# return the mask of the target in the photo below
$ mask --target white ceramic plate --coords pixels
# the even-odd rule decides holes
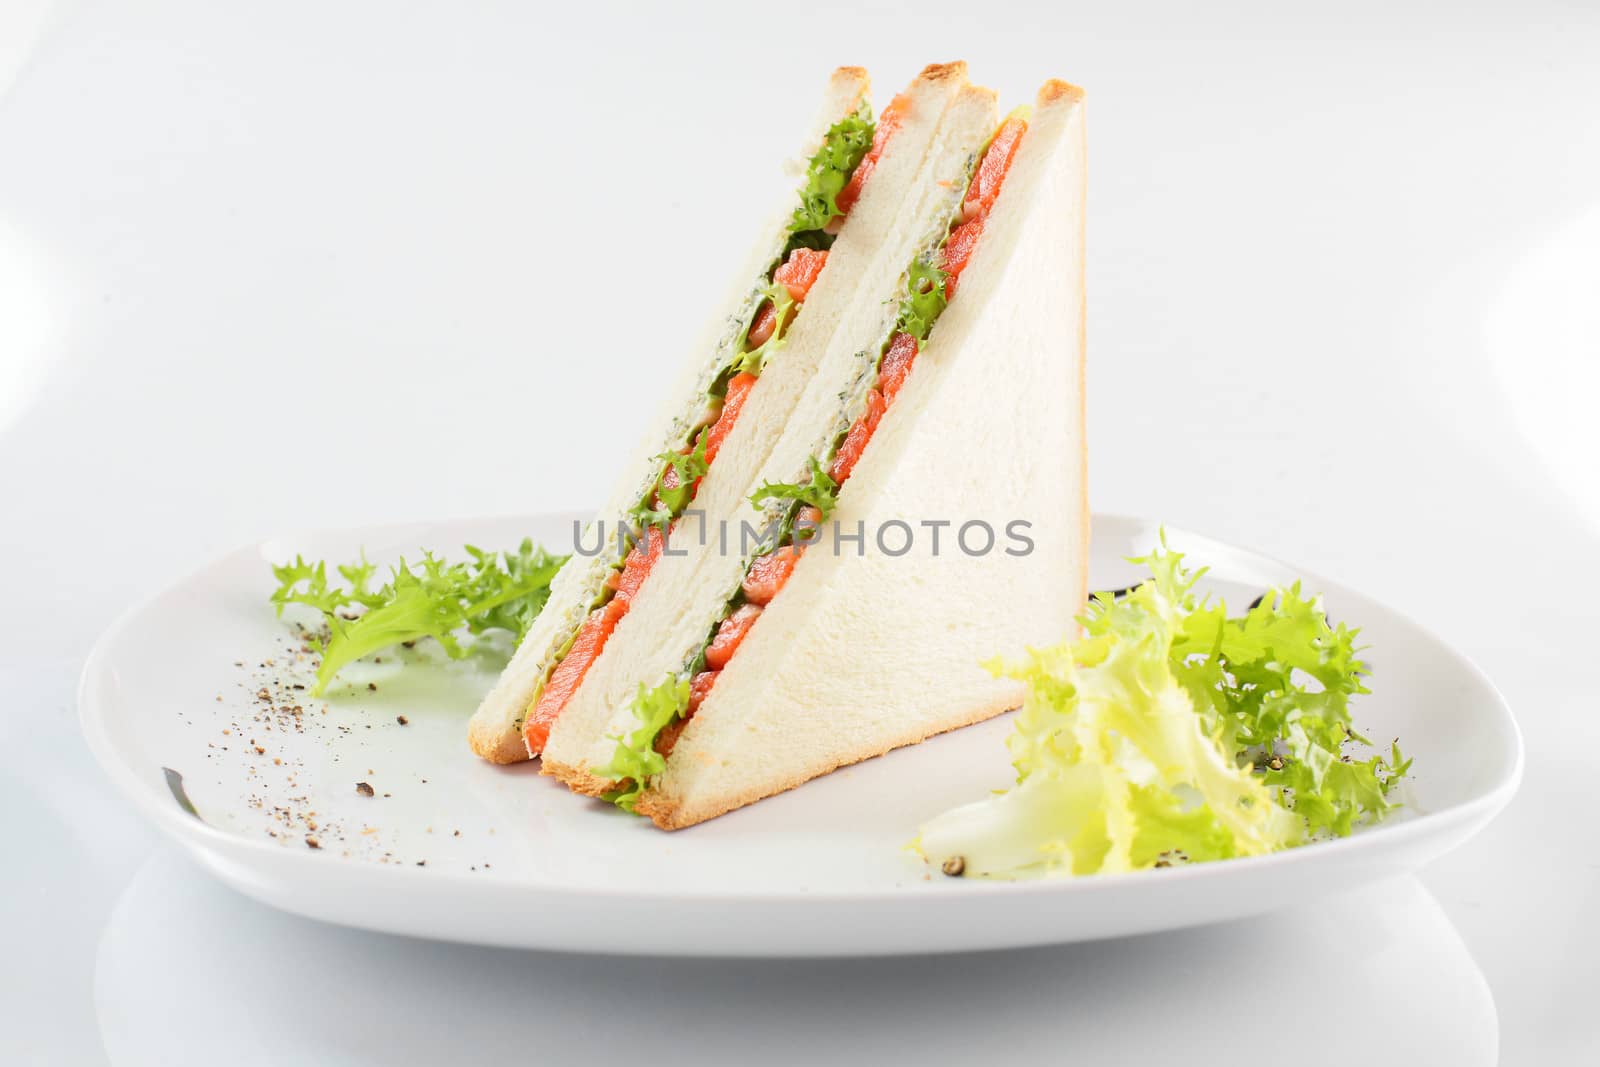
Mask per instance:
[[[309,676],[290,625],[273,617],[269,565],[291,557],[392,559],[420,548],[509,547],[526,534],[551,547],[571,544],[573,516],[542,516],[369,528],[275,539],[225,556],[127,615],[104,636],[85,668],[80,695],[82,725],[98,761],[133,802],[226,883],[267,903],[318,919],[404,934],[501,945],[597,952],[702,955],[869,955],[1009,947],[1081,940],[1173,928],[1258,913],[1419,866],[1463,842],[1505,806],[1521,780],[1522,741],[1502,697],[1476,668],[1412,622],[1364,596],[1253,553],[1169,529],[1169,543],[1213,567],[1207,583],[1240,607],[1265,587],[1302,578],[1325,594],[1330,616],[1363,628],[1374,692],[1356,705],[1356,726],[1376,739],[1400,738],[1415,763],[1402,814],[1351,837],[1258,858],[1094,878],[1010,884],[932,876],[903,846],[923,819],[1008,782],[1008,716],[860,764],[695,828],[669,835],[603,804],[578,798],[527,765],[500,769],[473,758],[465,746],[464,723],[500,663],[490,653],[451,663],[426,646],[356,668],[321,701],[291,687]],[[1149,550],[1158,529],[1150,521],[1100,515],[1095,521],[1091,587],[1119,587],[1140,577],[1123,559]]]

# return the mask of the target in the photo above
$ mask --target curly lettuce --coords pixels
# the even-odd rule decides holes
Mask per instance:
[[[937,248],[918,256],[909,269],[906,295],[901,301],[898,321],[895,332],[908,332],[920,343],[926,341],[935,323],[948,303],[947,289],[947,275],[934,261],[940,255]]]
[[[766,360],[785,343],[789,322],[800,306],[792,297],[786,285],[770,281],[761,291],[763,299],[757,303],[757,312],[768,300],[772,304],[776,318],[773,330],[768,338],[761,344],[742,352],[733,364],[733,373],[747,373],[759,376],[764,368]],[[746,338],[754,323],[756,314],[752,314],[751,322],[745,326]],[[741,340],[741,348],[747,342]]]
[[[686,508],[692,497],[697,483],[709,470],[710,463],[706,455],[708,435],[702,431],[696,438],[694,446],[682,452],[667,451],[652,457],[652,461],[661,464],[661,472],[643,495],[638,503],[625,514],[632,530],[641,531],[653,526],[665,531]],[[673,485],[666,485],[669,472],[673,475]]]
[[[1348,834],[1355,825],[1388,812],[1390,787],[1411,767],[1397,749],[1357,762],[1341,754],[1345,742],[1364,740],[1349,727],[1349,700],[1362,692],[1366,665],[1356,656],[1356,630],[1330,624],[1317,603],[1296,586],[1272,591],[1238,618],[1193,592],[1200,575],[1164,546],[1144,559],[1154,577],[1120,597],[1101,593],[1090,603],[1083,639],[1029,652],[1020,662],[991,664],[992,670],[1025,683],[1026,697],[1008,744],[1018,776],[1012,789],[940,815],[922,827],[915,845],[929,861],[982,877],[1081,875],[1262,854],[1299,844],[1317,833]]]
[[[798,483],[779,483],[767,482],[751,493],[749,500],[753,507],[760,509],[766,501],[773,499],[794,501],[817,508],[823,521],[836,509],[839,486],[814,457],[808,457],[809,480]]]
[[[459,635],[477,636],[491,630],[504,630],[520,641],[548,599],[550,582],[568,557],[551,555],[525,538],[514,552],[494,553],[466,545],[470,560],[451,564],[425,552],[415,567],[402,559],[394,568],[389,582],[375,591],[368,588],[377,568],[366,561],[336,567],[347,587],[331,584],[325,562],[310,563],[298,556],[293,563],[271,568],[280,585],[270,597],[280,617],[286,604],[303,604],[321,612],[328,634],[321,642],[321,661],[311,695],[322,695],[338,672],[352,662],[392,646],[428,638],[436,640],[453,659],[467,654]]]
[[[842,213],[836,199],[871,146],[875,130],[875,122],[870,108],[864,101],[856,111],[833,124],[826,133],[821,145],[807,165],[805,186],[800,191],[801,204],[794,211],[790,224],[790,231],[795,234],[822,230]]]
[[[604,795],[605,799],[630,812],[652,778],[665,771],[665,758],[655,750],[655,741],[663,729],[682,716],[687,709],[690,695],[690,681],[680,677],[669,677],[653,688],[641,683],[630,708],[634,718],[634,726],[623,734],[612,737],[618,743],[611,761],[591,769],[595,776],[620,783],[617,789]]]
[[[1366,664],[1357,657],[1357,630],[1329,623],[1318,598],[1307,597],[1296,584],[1267,593],[1241,617],[1228,619],[1224,606],[1197,603],[1189,593],[1182,633],[1173,650],[1176,667],[1195,701],[1233,749],[1249,756],[1283,803],[1305,819],[1310,831],[1348,835],[1358,823],[1385,815],[1392,806],[1387,794],[1411,766],[1394,743],[1387,758],[1380,753],[1358,761],[1343,752],[1346,743],[1371,743],[1351,726],[1350,699],[1365,692]],[[1167,552],[1173,563],[1175,567],[1182,556]]]

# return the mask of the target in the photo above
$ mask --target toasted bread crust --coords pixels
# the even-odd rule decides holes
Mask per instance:
[[[924,68],[916,80],[922,82],[934,83],[951,79],[965,81],[968,75],[968,64],[964,61],[958,60],[949,63],[937,64],[931,64]]]
[[[843,66],[836,69],[830,77],[828,84],[830,92],[846,95],[852,102],[847,110],[852,110],[864,100],[870,91],[871,84],[869,74],[864,67]]]
[[[981,106],[986,105],[997,108],[999,99],[998,93],[992,89],[974,84],[966,84],[961,87],[958,94],[956,106]]]
[[[584,768],[561,762],[542,761],[540,774],[556,778],[574,792],[584,795],[598,798],[615,788],[616,783],[611,780],[598,778]]]
[[[468,737],[472,752],[489,762],[502,765],[520,762],[530,757],[520,732],[510,733],[500,729],[497,723],[475,718],[469,722]]]
[[[892,750],[921,742],[931,737],[989,719],[1020,706],[1022,697],[1020,686],[1018,691],[989,703],[968,708],[942,721],[927,723],[884,745],[872,747],[843,758],[813,773],[795,775],[774,783],[767,783],[735,795],[718,799],[700,810],[687,809],[653,791],[646,791],[637,802],[636,812],[649,817],[659,829],[674,830],[698,824],[770,796],[783,792],[840,768],[883,755]]]
[[[1053,78],[1044,83],[1037,95],[1037,102],[1041,105],[1054,103],[1061,100],[1068,100],[1080,102],[1084,99],[1085,93],[1083,89],[1065,81]]]

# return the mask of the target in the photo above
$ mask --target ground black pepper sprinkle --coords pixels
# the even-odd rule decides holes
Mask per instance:
[[[358,794],[365,797],[372,797],[376,794],[373,788],[368,782],[358,782],[355,788]]]
[[[959,877],[963,875],[965,870],[965,861],[963,856],[952,856],[944,862],[941,869],[944,874],[951,877]]]
[[[404,715],[397,715],[397,723],[402,726],[408,725],[409,719]]]

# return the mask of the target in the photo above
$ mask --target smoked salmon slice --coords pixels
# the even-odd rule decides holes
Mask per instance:
[[[799,560],[802,550],[791,543],[756,559],[747,573],[742,586],[747,602],[758,605],[765,605],[773,599],[787,581]]]
[[[868,393],[866,410],[850,428],[844,441],[840,444],[828,474],[836,484],[842,484],[850,475],[863,452],[886,408],[883,395],[877,388]]]
[[[721,623],[716,634],[705,653],[705,660],[708,670],[719,670],[728,663],[762,611],[761,606],[747,603],[739,607]]]
[[[901,332],[895,334],[889,348],[885,353],[880,363],[879,374],[879,389],[883,395],[886,407],[892,404],[898,392],[905,382],[918,351],[918,342],[912,334]]]
[[[628,602],[620,597],[614,597],[603,606],[590,613],[579,630],[570,649],[554,670],[545,685],[536,704],[527,716],[524,727],[524,739],[531,754],[538,755],[548,739],[551,727],[589,668],[599,655],[621,617],[626,613]]]
[[[798,248],[791,252],[786,261],[775,270],[773,281],[786,287],[791,298],[797,302],[803,302],[826,264],[828,251]]]
[[[995,203],[1027,126],[1026,120],[1018,114],[1007,118],[990,142],[969,187],[962,214],[964,221],[951,232],[944,248],[942,267],[946,273],[945,296],[953,299],[959,281],[983,232],[988,213]]]
[[[720,414],[707,432],[705,453],[707,464],[713,462],[723,442],[731,431],[750,390],[758,380],[756,375],[746,372],[735,375],[728,383]]]

